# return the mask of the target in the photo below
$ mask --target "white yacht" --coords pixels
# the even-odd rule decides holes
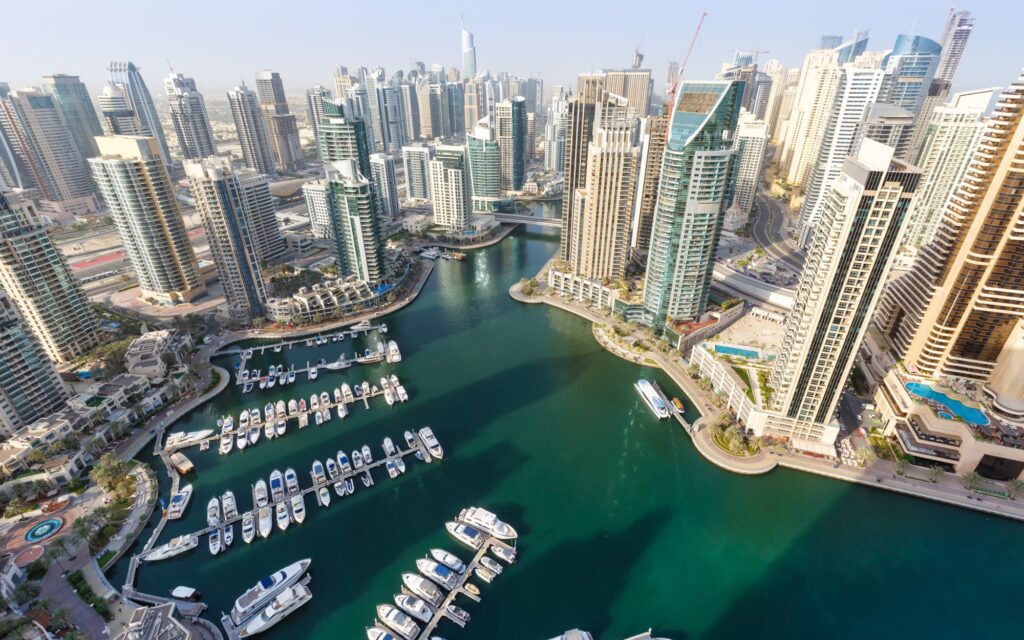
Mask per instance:
[[[279,419],[283,419],[286,415],[286,405],[284,400],[278,400],[276,404],[275,418]]]
[[[389,477],[393,479],[397,477],[399,474],[393,460],[389,459],[385,462],[385,467]]]
[[[330,481],[334,481],[339,475],[339,468],[337,463],[334,458],[328,456],[325,463],[327,476]]]
[[[482,566],[477,566],[474,570],[474,574],[483,581],[489,584],[492,582],[495,577],[494,573]]]
[[[236,446],[240,451],[245,449],[248,444],[248,427],[244,428],[240,428],[237,433],[236,438]]]
[[[309,420],[309,413],[303,413],[299,415],[298,422],[298,426],[300,429],[304,428],[308,426]]]
[[[298,405],[295,399],[289,399],[287,407],[289,416],[295,415],[298,411]]]
[[[300,490],[297,478],[297,475],[293,468],[289,467],[285,469],[284,480],[288,496],[298,494]]]
[[[327,480],[323,463],[319,460],[314,460],[311,471],[310,473],[315,485],[321,485],[325,484]]]
[[[464,562],[456,556],[445,550],[438,548],[432,548],[430,551],[432,557],[438,562],[443,564],[453,571],[459,574],[463,574],[466,570],[466,566]]]
[[[211,554],[215,556],[219,554],[222,549],[221,537],[221,533],[220,529],[213,529],[208,536],[209,550]]]
[[[348,414],[348,410],[347,405],[343,403],[339,403],[337,406],[337,413],[339,418],[344,419]]]
[[[187,484],[172,496],[168,509],[168,519],[172,520],[181,518],[189,502],[193,492],[193,488],[192,484]]]
[[[420,628],[412,618],[398,608],[388,604],[379,604],[376,608],[377,614],[381,622],[393,630],[400,636],[406,640],[411,640],[419,634]]]
[[[226,521],[235,519],[238,515],[237,505],[235,497],[232,491],[226,490],[222,496],[221,501],[224,520]]]
[[[372,463],[372,453],[368,445],[364,444],[361,448],[362,455],[364,464],[368,465]]]
[[[344,402],[349,403],[353,402],[354,398],[351,387],[346,383],[341,384],[341,391]]]
[[[329,407],[330,403],[330,395],[326,391],[322,391],[319,397],[320,405],[322,409]]]
[[[484,544],[484,536],[477,530],[471,526],[462,523],[449,521],[445,524],[446,528],[453,538],[476,551]]]
[[[423,600],[415,596],[404,594],[395,594],[394,601],[396,605],[411,616],[423,622],[429,622],[433,615],[433,609]]]
[[[282,436],[285,434],[287,427],[286,421],[282,419],[277,422],[275,428],[275,435],[278,437]]]
[[[287,383],[290,384],[294,383],[296,379],[296,374],[294,370],[294,364],[288,371],[287,374]]]
[[[253,492],[254,506],[259,507],[265,507],[268,503],[268,495],[267,484],[263,479],[259,479],[253,487]]]
[[[264,408],[264,414],[266,422],[272,421],[275,417],[275,408],[274,403],[268,402]]]
[[[309,406],[312,411],[318,411],[320,408],[320,402],[318,394],[311,394],[310,398],[310,402]]]
[[[336,455],[337,462],[343,474],[349,474],[353,471],[348,457],[344,451],[339,450]]]
[[[273,502],[278,502],[282,500],[285,494],[285,491],[282,473],[276,469],[270,474],[270,495]]]
[[[375,626],[366,629],[367,636],[368,640],[398,640],[397,634],[390,629],[379,626]],[[442,639],[434,639],[438,640]]]
[[[300,493],[291,497],[290,502],[291,506],[292,518],[297,524],[303,524],[306,514],[304,500],[303,496]]]
[[[362,455],[359,450],[352,450],[352,463],[355,470],[360,470],[363,466],[363,459]]]
[[[290,518],[286,502],[282,501],[277,503],[275,506],[275,518],[278,528],[283,531],[287,529],[290,524]]]
[[[318,373],[318,367],[314,365],[308,371],[308,379],[312,381],[317,379]]]
[[[333,394],[334,402],[337,404],[344,402],[340,388],[335,387]]]
[[[260,436],[261,430],[260,425],[254,424],[249,428],[248,438],[250,446],[254,446],[258,441]]]
[[[401,361],[402,359],[401,353],[397,344],[393,339],[387,342],[387,361],[390,363],[396,363]]]
[[[293,563],[261,579],[252,587],[237,598],[230,613],[230,619],[237,624],[269,603],[278,592],[296,583],[309,568],[311,560],[307,558]]]
[[[233,524],[227,524],[223,530],[223,545],[224,551],[233,544],[233,537],[234,533]]]
[[[420,428],[419,433],[420,437],[427,448],[431,455],[439,460],[443,458],[443,451],[430,426]]]
[[[444,594],[436,584],[419,575],[410,572],[402,573],[402,581],[406,588],[415,595],[421,598],[434,607],[438,606],[444,598]]]
[[[408,402],[409,396],[404,386],[396,383],[394,387],[396,391],[399,401],[404,402]]]
[[[261,538],[267,538],[272,531],[273,524],[271,508],[268,506],[264,506],[259,508],[257,516],[258,522],[258,532]]]
[[[433,581],[447,590],[451,590],[456,584],[458,580],[458,576],[449,568],[433,560],[425,558],[416,559],[416,565],[421,574]]]
[[[404,474],[406,471],[406,467],[404,459],[400,456],[396,456],[394,459],[394,464],[399,474]]]
[[[263,632],[270,628],[312,599],[312,592],[305,585],[294,585],[279,593],[269,605],[258,615],[249,621],[239,634],[239,638],[248,638]]]
[[[323,507],[329,507],[331,499],[329,490],[326,486],[322,486],[317,490],[318,500],[322,508]]]
[[[220,500],[216,497],[212,497],[208,503],[207,512],[207,522],[208,526],[214,527],[219,524],[221,517]]]
[[[382,446],[384,451],[387,457],[392,457],[396,455],[397,451],[391,438],[389,437],[384,437]]]
[[[321,411],[315,411],[314,414],[314,421],[317,426],[318,426],[322,425],[323,421],[323,416]]]
[[[267,440],[273,439],[276,435],[274,422],[268,419],[264,424],[264,435]]]
[[[515,562],[516,558],[516,551],[507,547],[491,544],[489,551],[507,564],[511,564]]]
[[[220,438],[219,452],[222,456],[228,453],[232,450],[234,443],[234,436],[229,432],[224,432]]]
[[[475,528],[496,538],[504,540],[515,540],[518,535],[514,528],[498,519],[495,514],[485,509],[476,507],[470,507],[461,511],[459,516],[459,520]]]
[[[242,525],[241,532],[243,540],[248,544],[252,542],[256,534],[256,526],[254,513],[250,511],[245,513],[242,519]]]
[[[639,394],[654,414],[660,419],[668,418],[670,414],[668,407],[660,395],[649,380],[640,379],[634,385]]]
[[[145,561],[157,561],[170,558],[195,548],[198,544],[198,537],[194,535],[184,535],[173,538],[163,545],[156,547],[141,558]]]

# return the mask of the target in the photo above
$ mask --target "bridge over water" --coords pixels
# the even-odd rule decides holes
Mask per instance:
[[[561,218],[553,218],[543,217],[521,214],[499,213],[493,213],[494,217],[498,222],[510,224],[522,223],[523,224],[533,224],[550,227],[561,227],[562,223]]]

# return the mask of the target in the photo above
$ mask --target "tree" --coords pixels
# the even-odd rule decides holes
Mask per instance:
[[[102,456],[90,473],[90,477],[105,490],[109,492],[113,491],[118,484],[128,475],[130,469],[129,464],[111,453],[107,453]]]
[[[49,480],[42,479],[33,481],[32,485],[35,490],[37,494],[45,494],[51,490],[52,486]]]
[[[9,501],[4,511],[4,517],[9,518],[19,515],[25,510],[25,503],[17,496],[13,496]]]
[[[1024,491],[1024,481],[1019,478],[1013,478],[1007,482],[1007,490],[1008,496],[1011,500],[1015,499],[1017,495]]]
[[[928,476],[930,481],[933,483],[937,483],[942,476],[944,472],[941,466],[935,465],[930,468]]]
[[[51,613],[51,624],[58,629],[64,629],[69,626],[68,611],[65,607],[59,607]]]
[[[42,463],[45,459],[45,454],[41,449],[33,448],[26,454],[25,459],[26,464],[30,466]]]
[[[19,604],[24,604],[39,596],[40,588],[38,584],[34,582],[26,581],[15,588],[12,595],[14,600]]]
[[[962,476],[962,483],[965,489],[972,491],[976,488],[981,481],[981,476],[975,470],[967,473]]]

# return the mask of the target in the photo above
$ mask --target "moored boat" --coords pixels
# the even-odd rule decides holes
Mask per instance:
[[[221,536],[221,531],[218,529],[213,529],[208,536],[208,544],[210,553],[215,556],[219,554],[222,549]]]
[[[221,517],[220,500],[216,497],[212,497],[208,503],[207,510],[207,522],[208,526],[213,527],[217,526],[219,524]]]
[[[336,455],[336,458],[341,471],[344,474],[350,474],[352,471],[352,467],[349,461],[348,457],[344,451],[339,450]]]
[[[447,567],[433,560],[425,558],[416,559],[416,565],[421,574],[428,578],[447,590],[451,590],[456,584],[458,580],[457,574]]]
[[[502,574],[503,567],[496,561],[488,556],[484,556],[479,559],[479,564],[490,571],[496,575]]]
[[[425,601],[418,597],[407,594],[395,594],[394,601],[397,606],[411,616],[423,622],[429,622],[433,615],[433,609]]]
[[[417,636],[420,630],[419,626],[409,615],[397,608],[389,604],[379,604],[376,608],[377,614],[380,620],[389,628],[395,631],[398,635],[407,640],[411,640]]]
[[[480,549],[484,542],[484,537],[482,533],[471,526],[458,522],[447,522],[445,526],[452,537],[461,543],[475,550]]]
[[[405,587],[413,594],[422,599],[434,607],[438,606],[444,597],[442,590],[434,583],[419,575],[409,572],[404,572],[402,575],[402,580]]]
[[[272,531],[273,523],[271,508],[268,506],[264,506],[258,509],[257,518],[258,532],[261,538],[267,538]]]
[[[251,512],[246,512],[242,519],[242,527],[241,531],[244,542],[251,543],[256,534],[256,528],[255,515]]]
[[[294,584],[309,568],[311,560],[307,558],[293,563],[263,578],[237,598],[230,613],[230,619],[237,624],[270,602],[276,593]]]
[[[156,547],[143,556],[141,560],[148,561],[158,561],[179,555],[194,548],[198,545],[198,536],[192,535],[182,535],[172,539],[163,545]]]
[[[430,426],[420,428],[419,433],[420,437],[431,455],[439,460],[443,458],[443,450],[432,430]]]
[[[289,587],[278,593],[270,604],[258,615],[252,618],[239,633],[239,638],[248,638],[263,632],[275,625],[289,615],[312,599],[312,592],[304,585],[300,584]]]
[[[297,524],[303,524],[306,515],[304,499],[302,495],[298,494],[291,497],[290,502],[292,518]]]
[[[329,489],[325,486],[323,486],[318,489],[317,493],[319,502],[322,507],[329,507],[331,499]]]
[[[668,418],[670,414],[669,410],[665,402],[649,380],[643,379],[639,379],[634,385],[637,391],[654,414],[660,419]]]
[[[193,492],[193,488],[192,484],[187,484],[178,491],[172,498],[168,507],[168,519],[172,520],[180,518],[183,514],[190,501]]]
[[[270,474],[270,495],[273,502],[278,502],[283,499],[285,492],[283,477],[282,473],[276,469]]]
[[[504,540],[512,540],[516,539],[518,534],[514,528],[498,519],[494,513],[482,508],[476,507],[470,507],[461,511],[459,515],[459,520],[479,530],[496,538]]]
[[[275,506],[275,520],[278,528],[283,531],[288,529],[291,520],[288,509],[285,501],[280,501]]]
[[[221,501],[223,513],[223,517],[225,521],[234,520],[238,515],[237,505],[235,497],[232,491],[226,490],[222,496]]]
[[[288,495],[296,495],[300,490],[296,473],[293,468],[289,467],[285,469],[284,478],[285,485]]]
[[[466,569],[465,563],[455,555],[443,549],[433,547],[430,551],[432,557],[438,562],[444,565],[453,571],[459,574],[463,574]]]

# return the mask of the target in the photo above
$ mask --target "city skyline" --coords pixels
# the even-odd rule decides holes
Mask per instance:
[[[102,28],[106,13],[92,6],[72,5],[48,18],[48,32],[62,35],[46,47],[39,47],[32,29],[12,32],[7,40],[12,50],[32,51],[32,56],[21,56],[15,74],[4,78],[15,89],[39,84],[41,76],[59,73],[79,75],[95,98],[108,78],[107,68],[111,59],[131,59],[153,84],[173,70],[195,78],[206,95],[220,100],[224,92],[268,67],[282,74],[290,95],[301,95],[314,84],[330,86],[335,66],[382,66],[389,72],[409,68],[414,60],[462,70],[460,15],[474,39],[478,71],[501,71],[543,78],[549,89],[557,85],[573,86],[576,73],[628,67],[634,47],[644,54],[644,67],[652,69],[655,93],[662,94],[669,61],[681,59],[703,10],[709,11],[685,73],[687,79],[711,79],[737,50],[768,49],[757,62],[779,59],[788,67],[797,67],[822,34],[852,35],[856,30],[869,30],[868,50],[889,49],[900,33],[940,38],[949,6],[925,2],[893,4],[875,1],[853,5],[813,5],[799,7],[801,37],[784,37],[795,11],[745,0],[729,10],[696,6],[668,11],[657,5],[631,7],[638,16],[661,12],[668,19],[638,21],[630,28],[617,21],[595,23],[571,43],[564,40],[573,36],[561,28],[571,9],[528,3],[521,11],[499,17],[453,3],[442,3],[439,10],[426,13],[398,11],[390,16],[389,31],[403,42],[400,49],[388,46],[369,32],[352,32],[341,44],[326,38],[307,38],[302,49],[274,51],[255,58],[246,44],[254,31],[309,30],[305,12],[277,15],[273,21],[261,20],[263,13],[249,3],[244,13],[231,3],[201,7],[206,20],[189,23],[194,37],[205,46],[188,49],[174,30],[125,32],[115,46],[104,46],[91,36]],[[1003,85],[1019,71],[1019,61],[1005,55],[1004,43],[1013,41],[1013,28],[1024,16],[1024,9],[984,0],[963,7],[977,19],[977,26],[953,85],[953,91]],[[523,30],[531,32],[530,42],[558,41],[577,55],[552,57],[548,47],[521,47]],[[8,8],[11,23],[30,23],[39,17],[28,4]],[[222,13],[235,25],[229,33],[217,28]],[[353,20],[358,21],[362,7],[353,7]],[[607,45],[618,42],[621,51]],[[545,20],[532,19],[539,12]]]

